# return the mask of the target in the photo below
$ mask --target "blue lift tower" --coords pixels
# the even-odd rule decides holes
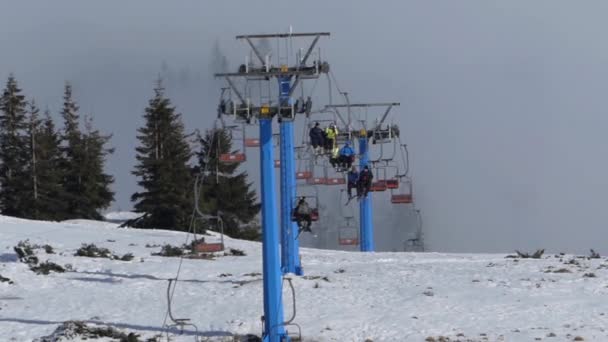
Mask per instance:
[[[353,127],[352,123],[351,112],[352,107],[353,108],[387,107],[382,117],[374,123],[372,127],[368,129],[365,127],[358,131],[347,131],[348,135],[358,139],[358,145],[359,149],[358,154],[360,171],[365,167],[372,167],[369,155],[369,151],[370,147],[369,143],[371,138],[373,143],[386,141],[392,139],[394,134],[394,127],[389,126],[382,128],[392,108],[401,104],[396,102],[390,103],[362,103],[350,104],[346,95],[347,104],[335,105],[327,105],[326,108],[334,110],[340,120],[349,130]],[[365,252],[374,252],[374,234],[373,219],[372,200],[371,193],[369,193],[359,201],[360,213],[360,251]],[[347,108],[348,112],[347,120],[346,121],[340,113],[338,108]]]
[[[299,246],[296,239],[297,227],[292,219],[292,209],[296,194],[293,124],[296,114],[310,114],[312,105],[311,99],[301,97],[294,100],[293,94],[301,80],[318,78],[320,74],[329,72],[329,64],[319,59],[320,54],[316,54],[317,58],[311,63],[306,63],[314,54],[314,48],[321,36],[330,36],[326,31],[317,33],[285,33],[275,34],[241,35],[235,38],[247,41],[255,58],[239,67],[238,72],[217,74],[214,76],[225,78],[230,88],[230,99],[221,98],[220,107],[220,115],[226,115],[247,123],[258,122],[260,133],[260,157],[262,216],[264,312],[263,342],[282,342],[291,341],[284,327],[292,322],[284,320],[282,297],[282,274],[290,273],[299,274],[303,273],[299,258]],[[287,56],[278,56],[278,65],[273,65],[271,54],[263,55],[254,40],[280,39],[285,40],[286,51],[292,43],[292,39],[308,37],[313,39],[308,48],[297,56],[293,65],[289,65]],[[280,124],[281,211],[281,232],[280,236],[275,190],[273,136],[273,119],[276,115]],[[277,101],[273,101],[271,96],[266,97],[262,96],[263,91],[260,86],[258,103],[253,103],[251,96],[250,81],[269,82],[274,78],[278,79],[279,91]],[[237,79],[244,80],[244,86],[240,88]],[[282,248],[279,254],[279,235]]]

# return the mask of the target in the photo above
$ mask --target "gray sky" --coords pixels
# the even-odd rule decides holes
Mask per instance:
[[[130,209],[129,197],[136,189],[131,172],[134,159],[135,133],[163,60],[169,67],[167,90],[190,128],[205,128],[212,122],[218,97],[217,84],[211,81],[209,68],[211,47],[217,38],[233,66],[241,62],[244,47],[233,38],[236,34],[283,31],[291,24],[296,31],[330,31],[333,35],[321,45],[342,88],[349,90],[354,101],[396,100],[402,103],[398,119],[411,152],[412,170],[418,204],[424,213],[427,242],[434,251],[506,251],[544,247],[553,251],[586,252],[590,246],[608,254],[606,226],[608,211],[604,209],[608,183],[608,163],[603,153],[608,142],[604,84],[608,74],[608,48],[604,35],[608,25],[605,20],[607,2],[527,1],[492,2],[486,1],[309,1],[305,3],[288,1],[152,1],[148,0],[88,2],[78,1],[2,1],[0,5],[0,78],[3,83],[10,72],[14,72],[28,96],[34,96],[41,107],[48,105],[56,116],[60,107],[63,81],[70,80],[83,113],[92,113],[100,129],[115,134],[111,144],[118,149],[107,165],[116,178],[117,201],[112,209]]]

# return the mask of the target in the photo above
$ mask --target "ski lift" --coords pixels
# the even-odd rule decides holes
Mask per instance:
[[[296,173],[296,179],[301,180],[307,180],[311,178],[312,177],[312,173],[309,171],[299,171],[297,172]]]
[[[294,147],[296,160],[297,160],[297,169],[295,177],[299,180],[307,180],[313,176],[312,171],[310,171],[310,166],[305,166],[311,164],[311,159],[307,152],[305,144],[303,145]]]
[[[311,164],[311,177],[310,177],[306,179],[306,183],[309,185],[326,185],[327,183],[326,173],[324,169],[323,174],[320,176],[315,173],[315,164]]]
[[[346,182],[344,178],[342,177],[334,177],[330,178],[326,178],[326,185],[342,185],[346,184]]]
[[[399,193],[394,193],[392,189],[391,191],[391,203],[396,204],[412,204],[413,202],[413,187],[411,179],[407,178],[408,179],[404,182],[401,183],[406,183],[407,192]]]
[[[247,136],[247,128],[246,124],[243,124],[242,131],[243,129],[243,136],[244,146],[245,148],[250,147],[259,147],[260,145],[260,139],[258,138],[251,138]]]
[[[219,161],[225,163],[241,163],[246,161],[246,154],[243,152],[234,151],[236,152],[224,153],[219,155]],[[236,140],[234,136],[235,131],[236,131],[238,126],[228,126],[224,128],[230,132],[230,137],[232,141]],[[245,151],[245,144],[243,139],[243,144],[242,151]],[[242,134],[244,134],[244,125]]]
[[[319,204],[318,193],[315,187],[315,195],[299,195],[294,199],[292,209],[293,207],[292,217],[292,221],[296,221],[295,209],[300,199],[304,198],[311,208],[311,221],[316,222],[319,220]]]
[[[394,178],[387,178],[386,177],[385,182],[387,189],[391,189],[391,190],[400,188],[399,187],[399,178],[397,177],[398,175],[398,167],[393,165],[394,166],[392,166],[388,165],[390,166],[385,166],[385,168],[394,168],[395,170],[395,174]]]
[[[375,192],[379,192],[386,191],[388,187],[387,188],[386,179],[386,169],[377,167],[376,170],[376,174],[377,180],[372,182],[372,184],[370,188],[370,191]]]
[[[245,146],[248,147],[259,147],[260,145],[260,140],[256,138],[246,138],[245,141]]]
[[[224,154],[221,154],[219,160],[224,163],[241,163],[246,161],[246,155],[243,153],[228,153]]]
[[[399,129],[397,125],[387,125],[386,128],[382,128],[379,124],[373,131],[372,138],[372,144],[382,143],[380,144],[389,143],[395,138],[399,136]]]
[[[323,164],[325,179],[325,185],[342,185],[346,184],[345,176],[343,174],[339,174],[336,176],[329,177],[329,170],[334,168],[329,165],[327,161]]]
[[[346,225],[339,228],[338,237],[338,241],[339,245],[348,246],[353,246],[359,244],[359,232],[358,228],[353,226],[351,223],[351,218],[346,218]]]

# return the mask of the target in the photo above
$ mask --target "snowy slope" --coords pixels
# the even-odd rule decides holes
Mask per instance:
[[[506,259],[504,255],[482,255],[419,253],[363,253],[301,249],[306,275],[328,280],[293,277],[297,298],[297,315],[295,320],[302,328],[304,340],[311,341],[423,341],[428,337],[446,336],[453,340],[494,341],[533,341],[537,338],[550,341],[571,341],[579,335],[586,341],[608,341],[608,261],[604,259],[574,259],[581,265],[566,264],[573,256],[547,256],[542,260]],[[29,341],[52,333],[60,323],[67,320],[90,320],[151,336],[161,331],[166,310],[167,279],[175,276],[180,259],[151,256],[159,247],[145,247],[167,243],[182,245],[187,237],[183,233],[155,230],[118,229],[115,224],[81,220],[59,223],[29,221],[0,216],[0,275],[12,279],[15,284],[0,283],[0,341]],[[261,246],[257,243],[226,239],[227,247],[245,250],[247,257],[223,256],[213,260],[184,260],[173,306],[174,316],[188,318],[197,325],[201,336],[225,336],[250,333],[259,334],[262,302],[261,263]],[[40,259],[73,266],[73,272],[36,275],[17,259],[12,247],[25,238],[36,244],[51,244],[58,254],[46,254],[42,249],[37,252]],[[133,253],[136,258],[128,262],[72,256],[81,243],[94,243],[118,254]],[[286,318],[291,315],[291,296],[285,285]],[[194,331],[190,329],[174,341],[194,341]],[[566,268],[572,273],[545,273]],[[594,273],[596,277],[584,277],[584,273]]]

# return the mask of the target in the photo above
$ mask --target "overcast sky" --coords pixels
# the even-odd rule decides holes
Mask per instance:
[[[427,243],[433,251],[493,252],[544,247],[553,251],[586,252],[589,247],[608,253],[606,196],[608,189],[606,86],[608,76],[607,1],[402,1],[150,1],[0,1],[0,80],[14,73],[27,95],[58,116],[64,80],[71,81],[83,114],[91,112],[99,129],[113,134],[112,144],[117,150],[108,162],[108,170],[115,175],[116,202],[111,209],[131,209],[130,196],[137,189],[132,174],[136,129],[142,122],[142,114],[164,60],[168,92],[190,129],[205,128],[213,122],[218,96],[217,84],[211,80],[210,59],[213,42],[218,40],[233,67],[242,62],[243,44],[234,40],[235,34],[284,31],[292,24],[295,31],[330,31],[332,36],[320,45],[342,87],[350,92],[353,101],[401,101],[398,121],[410,150],[417,202],[424,214]],[[375,202],[375,208],[389,205]]]

